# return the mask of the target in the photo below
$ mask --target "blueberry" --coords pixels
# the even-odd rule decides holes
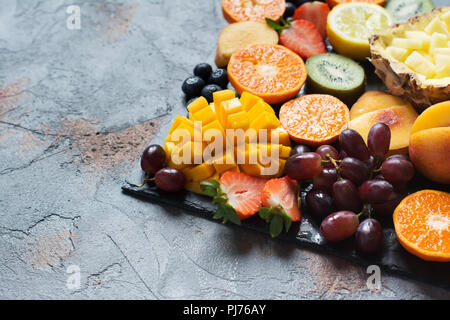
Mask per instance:
[[[205,81],[201,78],[197,76],[191,76],[184,80],[183,84],[182,85],[182,91],[189,97],[198,96],[205,85]]]
[[[286,2],[286,8],[283,17],[286,19],[293,16],[296,9],[296,8],[295,4],[290,2]]]
[[[209,84],[205,86],[204,87],[201,91],[201,95],[206,98],[209,103],[212,102],[213,102],[213,93],[219,91],[223,90],[222,89],[219,85],[215,84]]]
[[[228,83],[228,79],[227,72],[225,69],[221,69],[219,68],[212,72],[208,80],[208,84],[215,84],[223,88],[224,89],[227,87]]]
[[[207,81],[212,72],[212,66],[207,63],[201,63],[197,65],[196,65],[193,71],[195,73],[193,74],[200,77],[204,80]]]

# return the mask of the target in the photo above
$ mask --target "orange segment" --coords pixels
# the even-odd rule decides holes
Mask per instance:
[[[264,99],[265,102],[272,104],[281,103],[296,96],[306,80],[307,72],[303,60],[296,54],[290,50],[280,45],[262,44],[254,44],[238,50],[231,56],[227,69],[230,82],[240,95],[244,90],[249,92]]]
[[[380,6],[384,4],[385,2],[385,0],[326,0],[327,3],[331,8],[339,4],[345,3],[356,2],[362,2],[374,4],[380,5]]]
[[[424,260],[433,261],[450,262],[450,193],[432,190],[422,190],[406,197],[395,209],[393,217],[396,234],[401,244],[406,250]]]
[[[329,143],[337,139],[341,132],[348,127],[349,117],[349,110],[345,104],[333,96],[321,94],[313,94],[300,97],[287,102],[280,108],[280,120],[283,127],[294,141],[314,146]]]
[[[284,13],[286,4],[285,5],[285,0],[266,0],[262,1],[258,0],[222,0],[222,9],[224,17],[229,23],[244,21],[254,21],[265,22],[265,17],[278,21]]]

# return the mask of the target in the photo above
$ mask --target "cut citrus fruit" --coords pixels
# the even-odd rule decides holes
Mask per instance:
[[[327,19],[327,34],[330,42],[334,49],[339,53],[354,59],[362,60],[370,55],[369,37],[382,30],[388,27],[393,23],[393,19],[389,12],[382,7],[376,4],[366,3],[358,2],[360,3],[347,3],[334,7],[330,12]]]
[[[285,0],[267,0],[263,1],[247,0],[222,0],[222,10],[225,19],[230,23],[245,21],[254,21],[265,22],[265,17],[278,21],[284,13],[286,4],[285,5]]]
[[[340,133],[347,128],[349,120],[349,109],[343,102],[333,96],[322,94],[313,94],[309,95],[305,95],[287,102],[280,108],[280,121],[285,130],[289,133],[291,139],[297,142],[314,146],[326,144],[335,140],[339,137]]]
[[[249,92],[264,99],[266,102],[271,104],[280,103],[290,99],[297,95],[305,81],[307,76],[306,68],[302,59],[296,54],[283,46],[270,44],[254,44],[240,49],[234,52],[230,59],[227,70],[230,82],[240,95],[244,90]]]
[[[327,4],[332,8],[337,5],[345,3],[355,2],[372,3],[370,4],[383,5],[385,2],[385,0],[326,0]]]
[[[394,211],[393,219],[396,233],[399,240],[403,247],[409,252],[424,260],[446,262],[450,262],[450,193],[432,190],[423,190],[405,197]]]

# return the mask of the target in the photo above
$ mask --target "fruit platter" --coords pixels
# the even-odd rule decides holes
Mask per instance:
[[[223,16],[228,23],[218,36],[214,64],[199,62],[180,85],[184,103],[161,128],[149,146],[143,151],[139,166],[122,187],[123,192],[141,199],[181,209],[185,212],[231,226],[264,233],[270,237],[341,257],[363,266],[376,265],[387,272],[449,288],[450,233],[450,8],[442,1],[416,0],[367,0],[359,2],[346,0],[308,1],[269,0],[265,1],[221,0]]]

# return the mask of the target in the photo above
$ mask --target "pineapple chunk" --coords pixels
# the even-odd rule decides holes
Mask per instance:
[[[413,51],[408,57],[405,61],[405,64],[414,71],[425,76],[426,77],[432,77],[435,73],[436,67],[429,61],[426,58],[416,51]]]
[[[428,49],[430,44],[431,38],[428,34],[422,31],[405,31],[405,37],[408,39],[417,39],[422,40],[423,45],[423,49]]]
[[[435,55],[439,54],[443,55],[447,55],[450,56],[450,47],[446,48],[435,48],[433,52]]]
[[[392,41],[392,46],[407,49],[412,49],[419,50],[423,48],[423,41],[420,39],[410,39],[398,38],[394,38]]]
[[[448,30],[450,30],[450,11],[446,12],[446,13],[442,15],[441,20],[445,22],[446,25]]]
[[[450,77],[450,55],[435,54],[437,55],[435,55],[436,67],[437,67],[436,72],[436,76],[437,78]]]
[[[393,57],[393,58],[398,60],[400,61],[404,61],[404,59],[408,56],[409,52],[409,50],[402,48],[390,46],[386,48],[387,53]]]
[[[429,34],[431,35],[436,32],[448,35],[447,27],[445,23],[442,21],[441,21],[439,17],[435,17],[425,28],[424,31]]]
[[[436,48],[444,48],[448,47],[448,40],[447,36],[441,33],[434,32],[431,37],[430,48],[430,52],[434,52],[432,51]]]

